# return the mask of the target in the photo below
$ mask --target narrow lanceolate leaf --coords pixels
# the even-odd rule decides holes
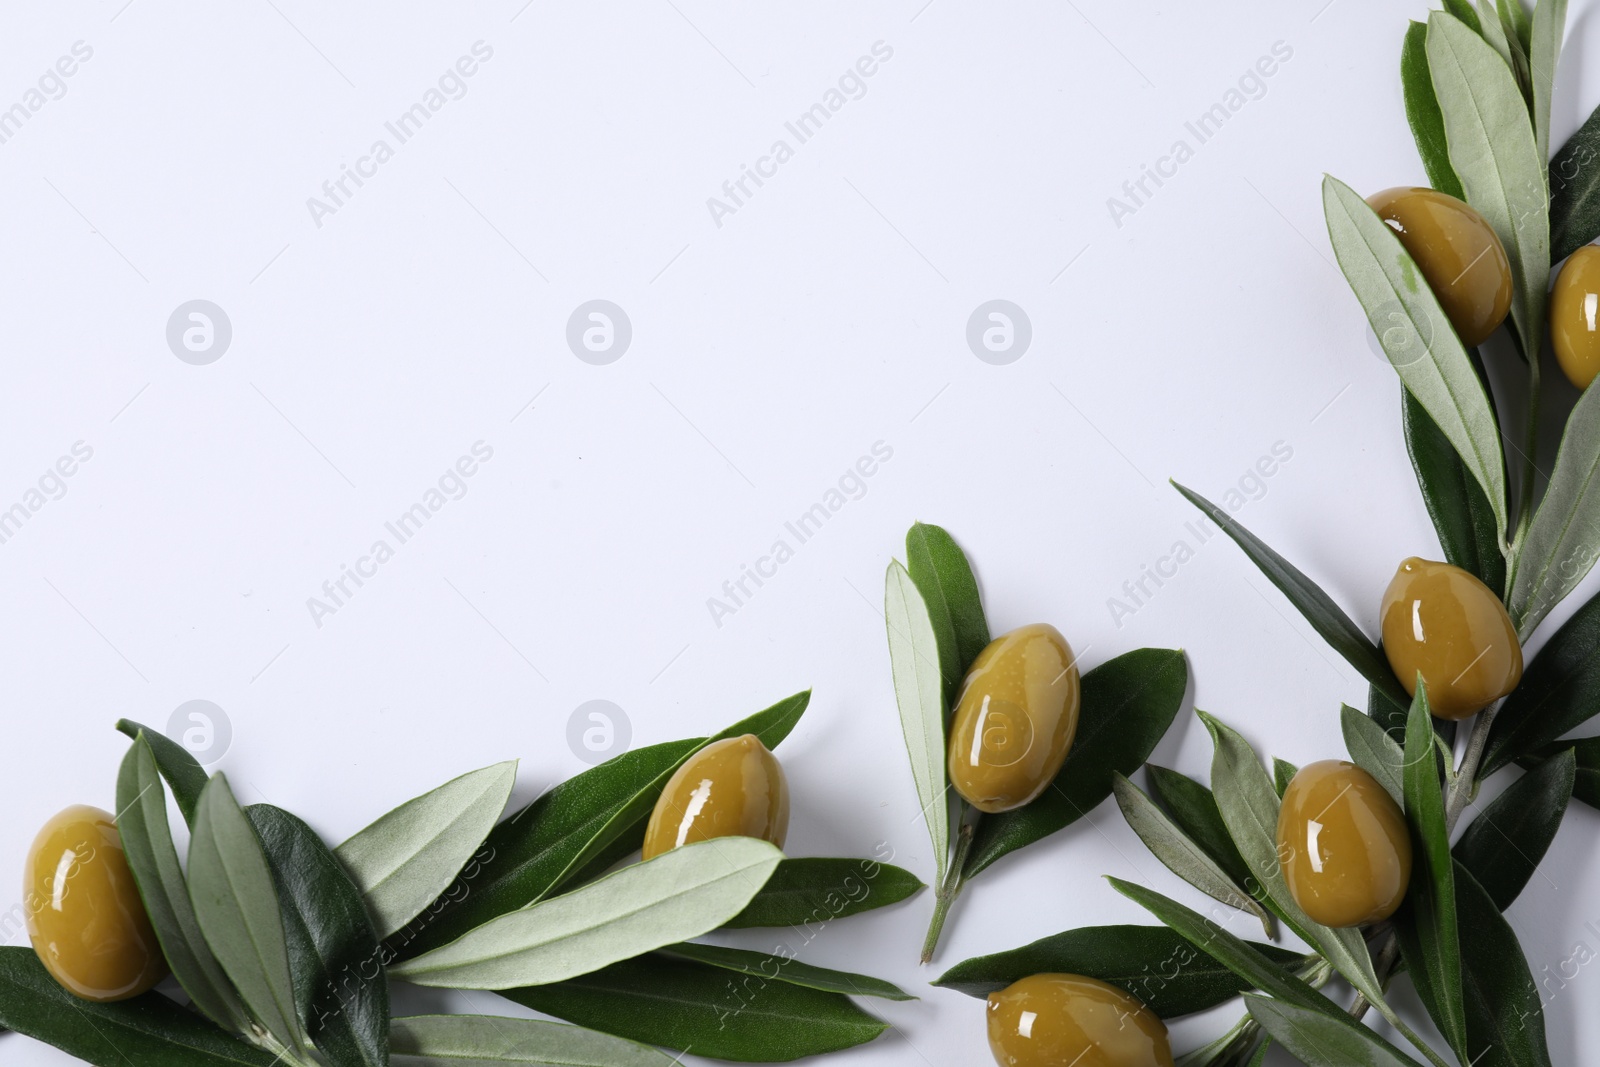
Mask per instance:
[[[1500,911],[1505,911],[1528,883],[1553,840],[1572,795],[1576,773],[1576,757],[1571,747],[1544,760],[1480,810],[1452,851],[1457,861],[1472,873]]]
[[[1341,706],[1341,725],[1347,749],[1353,762],[1375,778],[1398,804],[1404,804],[1404,781],[1405,752],[1373,718],[1347,705]]]
[[[304,1055],[309,1043],[297,1009],[282,919],[271,872],[255,830],[235,800],[223,775],[216,775],[202,793],[190,846],[188,870],[191,897],[202,934],[253,1016],[281,1045]]]
[[[1442,0],[1442,6],[1444,10],[1449,12],[1462,21],[1475,33],[1482,32],[1478,14],[1473,5],[1472,0]]]
[[[1153,795],[1188,837],[1203,847],[1208,855],[1227,873],[1234,884],[1247,888],[1252,881],[1248,866],[1238,851],[1223,821],[1214,796],[1209,789],[1185,775],[1154,764],[1146,764],[1146,773]]]
[[[1551,248],[1552,263],[1565,259],[1578,248],[1600,236],[1600,108],[1597,108],[1559,151],[1549,165]]]
[[[924,822],[928,831],[935,860],[935,884],[943,885],[949,862],[949,808],[947,787],[945,718],[946,707],[936,634],[926,605],[908,571],[897,561],[891,561],[886,576],[885,609],[892,674],[902,728]]]
[[[869,859],[808,857],[804,858],[785,858],[747,907],[727,923],[723,928],[780,927],[792,926],[810,928],[834,919],[864,912],[904,900],[926,886],[909,871]]]
[[[1504,466],[1497,425],[1491,402],[1463,346],[1423,275],[1392,229],[1347,185],[1330,176],[1323,180],[1323,200],[1328,230],[1337,261],[1402,383],[1424,409],[1460,457],[1494,509],[1498,539],[1503,540],[1507,522]],[[1469,181],[1453,152],[1463,183]],[[1429,29],[1430,57],[1435,33]],[[1460,27],[1459,22],[1442,15],[1435,15]]]
[[[123,719],[116,724],[117,729],[128,737],[135,739],[143,732],[160,772],[167,781],[186,823],[192,827],[199,798],[208,781],[208,775],[189,750],[162,734],[131,720]]]
[[[908,572],[924,600],[937,640],[947,699],[952,707],[966,671],[990,640],[977,583],[965,555],[950,535],[940,527],[917,522],[908,533],[906,543]]]
[[[76,999],[51,977],[30,947],[0,947],[0,1027],[40,1041],[97,1067],[272,1067],[280,1062],[275,1056],[229,1035],[192,1011],[185,1010],[163,995],[152,992],[121,1002],[97,1003]],[[7,1052],[8,1062],[20,1063],[21,1049]]]
[[[1586,576],[1597,558],[1594,531],[1600,527],[1600,421],[1600,389],[1586,388],[1568,419],[1547,489],[1519,548],[1508,607],[1519,634],[1525,640],[1553,608]]]
[[[681,1051],[692,1049],[697,1056],[748,1062],[786,1061],[837,1051],[871,1041],[888,1028],[844,995],[775,981],[735,980],[727,970],[694,961],[652,953],[558,984],[504,991],[503,996],[534,1010],[612,1034]]]
[[[328,847],[309,826],[288,812],[265,804],[252,806],[245,811],[260,838],[275,878],[299,1013],[314,1044],[333,1067],[382,1067],[389,1062],[389,996],[380,949],[359,891]]]
[[[393,1060],[397,1067],[627,1067],[671,1067],[679,1061],[660,1050],[628,1040],[570,1025],[537,1020],[471,1015],[436,1015],[394,1019],[392,1034]]]
[[[1405,908],[1397,924],[1409,973],[1424,1005],[1449,1044],[1465,1063],[1466,1025],[1462,995],[1461,939],[1458,931],[1453,866],[1445,817],[1445,806],[1435,754],[1435,739],[1424,684],[1419,680],[1406,731],[1404,782],[1405,815],[1410,829],[1415,860]]]
[[[1512,316],[1528,353],[1538,353],[1543,335],[1549,260],[1549,228],[1545,157],[1539,153],[1526,103],[1511,69],[1486,41],[1448,13],[1435,12],[1429,17],[1427,41],[1429,64],[1445,123],[1452,165],[1466,193],[1467,202],[1480,212],[1499,236],[1511,262],[1513,281]],[[1490,484],[1484,483],[1491,500],[1496,497]]]
[[[1528,664],[1520,684],[1504,702],[1491,727],[1479,777],[1481,781],[1503,767],[1538,750],[1585,723],[1600,710],[1600,595],[1583,604],[1549,639],[1535,658]]]
[[[558,982],[661,947],[701,935],[725,923],[745,907],[776,868],[783,855],[769,843],[751,838],[729,837],[687,845],[612,874],[593,883],[494,920],[443,947],[391,967],[393,976],[419,985],[471,989],[505,989]]]
[[[1567,8],[1567,0],[1538,0],[1531,23],[1531,32],[1528,44],[1530,72],[1533,94],[1533,110],[1538,158],[1541,162],[1549,159],[1549,139],[1552,90],[1565,27]],[[1522,12],[1521,0],[1515,0],[1517,9]]]
[[[1515,56],[1513,51],[1514,33],[1508,34],[1504,22],[1500,17],[1493,0],[1477,0],[1479,11],[1479,26],[1474,32],[1480,34],[1508,68],[1516,75],[1517,69]]]
[[[776,981],[824,991],[902,1001],[918,999],[888,982],[874,977],[839,971],[807,964],[793,957],[691,942],[667,946],[660,951],[665,955],[693,960],[763,981]]]
[[[516,761],[509,761],[466,774],[391,811],[343,843],[334,851],[362,892],[376,932],[381,939],[398,930],[434,901],[452,882],[478,848],[503,811],[516,778]]]
[[[1402,424],[1408,450],[1422,496],[1448,562],[1473,574],[1498,593],[1505,589],[1506,563],[1499,544],[1495,511],[1477,480],[1468,472],[1455,448],[1410,391],[1402,389]]]
[[[1169,927],[1118,925],[1080,928],[1049,936],[1020,948],[967,960],[954,966],[932,984],[981,998],[1030,975],[1045,973],[1082,974],[1120,987],[1165,1019],[1201,1011],[1224,1002],[1254,986]],[[1303,955],[1271,945],[1245,942],[1271,963],[1288,970],[1305,961]]]
[[[1231,518],[1228,513],[1198,494],[1174,482],[1174,487],[1233,539],[1262,572],[1289,600],[1319,635],[1359,673],[1398,707],[1409,706],[1409,698],[1395,678],[1382,652],[1333,600],[1308,577]]]
[[[1459,863],[1455,872],[1461,925],[1473,933],[1462,942],[1469,1062],[1476,1067],[1548,1067],[1552,1062],[1547,1048],[1541,997],[1514,931],[1496,909],[1488,894]]]
[[[1592,807],[1600,808],[1600,736],[1561,742],[1549,747],[1538,755],[1547,758],[1558,755],[1560,751],[1570,749],[1576,755],[1576,770],[1573,797]]]
[[[1279,1000],[1246,995],[1245,1002],[1251,1015],[1273,1039],[1302,1062],[1317,1067],[1418,1067],[1417,1062],[1359,1023],[1345,1023],[1325,1014]]]
[[[1273,775],[1275,791],[1281,800],[1284,795],[1288,786],[1298,771],[1298,766],[1276,757],[1273,757]]]
[[[1434,189],[1459,199],[1465,198],[1460,184],[1450,164],[1443,120],[1428,68],[1426,49],[1426,25],[1413,21],[1409,25],[1401,52],[1401,77],[1407,118],[1426,172]]]
[[[241,1034],[249,1028],[249,1017],[202,935],[168,822],[165,794],[147,735],[140,730],[121,767],[117,787],[117,824],[127,859],[171,970],[196,1007],[222,1027]]]
[[[972,877],[1006,854],[1065,828],[1095,808],[1111,795],[1115,775],[1130,776],[1143,764],[1172,723],[1187,691],[1188,670],[1183,651],[1147,648],[1130,651],[1082,675],[1078,730],[1067,760],[1049,788],[1026,807],[986,817],[978,825],[965,868],[966,877]]]
[[[1128,824],[1158,859],[1174,873],[1197,889],[1223,904],[1249,912],[1259,919],[1267,936],[1272,937],[1271,915],[1254,899],[1243,891],[1204,849],[1190,838],[1147,796],[1123,776],[1117,775],[1114,782],[1114,794]]]

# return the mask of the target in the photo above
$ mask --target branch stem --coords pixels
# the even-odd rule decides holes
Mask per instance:
[[[979,816],[968,817],[969,808],[963,803],[961,824],[957,835],[953,858],[945,879],[936,891],[934,911],[921,953],[921,963],[926,964],[931,962],[949,912],[965,885],[965,863],[972,844]]]

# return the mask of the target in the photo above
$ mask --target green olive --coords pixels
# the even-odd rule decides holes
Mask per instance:
[[[1552,292],[1549,307],[1549,324],[1552,343],[1562,369],[1574,386],[1581,390],[1586,388],[1600,372],[1600,247],[1587,245],[1574,252],[1568,259],[1559,274]]]
[[[1117,987],[1095,979],[1071,974],[1040,974],[1025,978],[987,997],[988,1037],[996,1062],[1005,1067],[1171,1067],[1174,1062],[1165,1025],[1147,1006]]]
[[[1521,680],[1524,659],[1516,631],[1500,598],[1473,574],[1452,565],[1413,557],[1404,560],[1384,594],[1380,613],[1383,645],[1391,668],[1408,693],[1414,695],[1419,671],[1427,684],[1427,697],[1433,715],[1453,721],[1468,717],[1512,691]]]
[[[989,643],[975,659],[963,683],[951,724],[947,771],[953,788],[968,802],[985,813],[1003,812],[1029,803],[1047,787],[1063,765],[1074,738],[1079,715],[1080,676],[1072,650],[1060,633],[1050,625],[1038,624],[1021,627]]]
[[[671,777],[657,801],[647,827],[642,855],[645,860],[686,844],[724,836],[743,836],[763,839],[781,848],[786,836],[789,818],[789,798],[785,776],[777,759],[756,736],[749,734],[712,743],[694,754]]]
[[[1348,927],[1380,921],[1392,915],[1402,903],[1409,883],[1413,853],[1406,823],[1400,808],[1374,777],[1350,762],[1326,759],[1301,768],[1289,783],[1282,800],[1276,834],[1281,869],[1292,899],[1311,919],[1328,927]]]
[[[1395,187],[1367,197],[1368,204],[1395,232],[1428,283],[1464,345],[1471,348],[1482,343],[1505,319],[1512,302],[1512,279],[1509,261],[1501,241],[1486,220],[1475,210],[1458,199],[1428,188]]]
[[[82,999],[100,1002],[123,1000],[152,989],[167,973],[167,966],[126,859],[112,815],[95,807],[72,806],[54,817],[39,832],[25,863],[24,898],[30,939],[45,968],[64,988]]]

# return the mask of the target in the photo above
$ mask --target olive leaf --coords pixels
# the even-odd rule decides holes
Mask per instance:
[[[726,928],[805,926],[868,911],[904,900],[926,886],[908,870],[867,859],[809,857],[784,859],[746,908],[722,926]]]
[[[271,872],[256,833],[231,792],[224,775],[213,776],[201,795],[189,851],[188,873],[191,898],[202,935],[256,1021],[279,1043],[303,1059],[309,1057],[309,1041],[298,1013],[283,924]]]
[[[562,983],[504,991],[500,995],[537,1011],[616,1035],[706,1057],[749,1062],[787,1061],[842,1050],[873,1040],[888,1027],[843,995],[780,982],[732,981],[727,969],[653,952]]]
[[[1549,145],[1551,100],[1557,64],[1561,49],[1567,14],[1567,0],[1538,0],[1529,29],[1527,45],[1533,96],[1533,111],[1537,157],[1542,162],[1549,159]],[[1514,0],[1513,6],[1526,20],[1526,13],[1519,0]]]
[[[1404,804],[1404,771],[1406,756],[1401,748],[1373,718],[1348,705],[1341,705],[1341,724],[1344,740],[1352,761],[1381,784],[1398,806]]]
[[[1145,761],[1172,724],[1187,692],[1188,668],[1183,651],[1147,648],[1130,651],[1087,672],[1081,678],[1079,723],[1071,750],[1051,786],[1023,808],[984,817],[977,829],[964,869],[969,879],[1006,854],[1063,829],[1091,811],[1111,795],[1115,774],[1130,775]]]
[[[1344,1023],[1334,1017],[1281,1000],[1246,994],[1244,999],[1250,1014],[1274,1040],[1303,1063],[1317,1067],[1419,1067],[1415,1061],[1371,1030],[1357,1023]]]
[[[384,1067],[389,1061],[390,1004],[382,957],[361,893],[321,838],[299,818],[272,805],[258,804],[244,810],[262,843],[276,886],[299,1013],[313,1043],[334,1067]]]
[[[1274,756],[1273,761],[1274,774],[1273,775],[1275,791],[1281,800],[1290,783],[1298,770],[1297,766]]]
[[[990,640],[988,628],[977,583],[966,557],[952,537],[940,527],[919,522],[913,525],[906,537],[907,569],[927,608],[939,650],[939,659],[949,708],[953,706],[966,671]]]
[[[1405,36],[1401,56],[1401,78],[1407,118],[1426,172],[1434,189],[1458,199],[1464,199],[1464,193],[1450,163],[1442,115],[1429,72],[1426,51],[1426,24],[1411,21]]]
[[[909,572],[897,561],[891,561],[886,575],[885,614],[895,695],[922,814],[932,845],[936,871],[935,884],[943,885],[948,871],[950,836],[945,724],[946,711],[937,638],[928,609]]]
[[[155,991],[120,1002],[99,1003],[78,999],[53,979],[30,947],[0,947],[0,1026],[45,1043],[96,1067],[155,1067],[272,1067],[283,1062],[271,1053],[228,1035],[198,1014],[183,1008]]]
[[[1028,976],[1043,973],[1082,974],[1120,987],[1165,1019],[1191,1014],[1220,1004],[1253,987],[1242,980],[1231,970],[1167,926],[1116,925],[1078,928],[1043,938],[1020,948],[966,960],[950,969],[931,984],[981,998]],[[1275,965],[1288,969],[1305,961],[1304,955],[1275,946],[1248,942],[1249,946]]]
[[[576,1026],[539,1020],[471,1015],[412,1016],[394,1020],[391,1039],[396,1067],[482,1067],[509,1065],[532,1067],[671,1067],[679,1061],[658,1049]]]
[[[1428,413],[1483,490],[1495,513],[1497,541],[1504,542],[1507,525],[1505,474],[1497,421],[1489,398],[1447,316],[1413,259],[1395,234],[1357,193],[1330,175],[1323,182],[1323,201],[1328,231],[1338,263],[1403,385]],[[1429,30],[1429,54],[1438,86],[1438,61],[1434,59],[1435,21],[1446,21],[1466,32],[1458,21],[1436,12]],[[1462,171],[1466,161],[1457,158],[1455,137],[1451,137],[1452,159],[1469,194],[1478,175]],[[1446,105],[1447,130],[1453,110]],[[1474,36],[1479,48],[1487,48]]]
[[[1482,32],[1479,18],[1471,0],[1443,0],[1442,6],[1445,11],[1449,12],[1469,26],[1475,34]]]
[[[1528,883],[1556,835],[1573,792],[1576,774],[1576,755],[1569,747],[1539,763],[1483,808],[1453,847],[1454,858],[1470,872],[1501,911],[1505,911]]]
[[[208,781],[207,773],[188,749],[160,733],[131,720],[121,718],[115,727],[131,739],[137,739],[142,733],[150,747],[160,773],[167,781],[186,823],[192,828],[199,799]]]
[[[1371,684],[1400,709],[1409,705],[1409,697],[1395,678],[1382,652],[1333,600],[1309,578],[1231,518],[1228,513],[1186,487],[1173,482],[1175,488],[1234,540],[1263,573],[1290,601],[1319,635]]]
[[[1547,759],[1565,750],[1571,750],[1576,758],[1576,770],[1572,797],[1592,807],[1600,808],[1600,736],[1559,742],[1544,749],[1534,759],[1540,757]]]
[[[1505,589],[1506,561],[1500,549],[1494,509],[1477,480],[1468,472],[1455,449],[1423,407],[1408,390],[1402,389],[1402,424],[1407,447],[1422,496],[1447,561],[1475,575],[1497,594]],[[1481,381],[1484,377],[1475,349],[1467,352]]]
[[[470,989],[503,989],[556,982],[713,930],[741,912],[776,868],[783,854],[769,843],[752,838],[727,837],[690,844],[616,872],[590,884],[492,920],[447,945],[390,967],[392,976],[423,986]]]
[[[166,798],[147,733],[141,730],[121,765],[117,785],[117,825],[123,847],[147,911],[173,975],[200,1011],[231,1032],[244,1033],[249,1027],[249,1015],[202,935],[169,825]]]
[[[1267,936],[1273,936],[1271,916],[1259,903],[1235,884],[1233,880],[1203,848],[1191,839],[1147,796],[1125,777],[1119,774],[1114,779],[1114,794],[1128,824],[1152,852],[1167,868],[1194,887],[1219,902],[1254,915],[1259,919]]]
[[[1490,45],[1507,67],[1517,74],[1516,61],[1513,50],[1513,43],[1516,39],[1514,30],[1508,33],[1505,21],[1497,9],[1496,4],[1487,0],[1477,0],[1480,17],[1479,25],[1475,31]]]
[[[1561,261],[1600,235],[1600,108],[1597,108],[1557,153],[1549,166],[1551,249],[1552,263]]]
[[[1600,389],[1590,387],[1583,392],[1569,417],[1546,491],[1527,531],[1518,546],[1507,607],[1520,637],[1525,641],[1544,618],[1588,573],[1600,552],[1595,533],[1600,527],[1600,420]]]
[[[1584,723],[1600,711],[1600,595],[1587,601],[1549,638],[1537,656],[1529,662],[1519,685],[1506,699],[1492,723],[1478,778],[1482,781],[1500,769],[1544,746]]]
[[[1514,931],[1500,914],[1489,895],[1459,863],[1454,875],[1461,926],[1473,933],[1461,943],[1466,1011],[1468,1061],[1476,1067],[1549,1067],[1551,1062],[1546,1043],[1541,997]]]
[[[666,956],[689,959],[737,973],[823,991],[904,1001],[918,999],[886,981],[868,976],[839,971],[807,964],[787,954],[773,954],[692,942],[665,946],[660,952]]]
[[[1199,844],[1214,861],[1227,873],[1234,884],[1250,890],[1253,884],[1258,892],[1260,883],[1251,877],[1249,868],[1229,834],[1213,794],[1208,788],[1182,774],[1154,764],[1146,764],[1146,773],[1154,798],[1161,803],[1178,827],[1192,840]],[[1266,895],[1262,892],[1258,900]]]
[[[1524,97],[1510,68],[1484,40],[1491,32],[1486,18],[1483,38],[1446,12],[1434,12],[1429,17],[1427,40],[1429,64],[1444,119],[1452,165],[1466,193],[1466,201],[1482,215],[1501,240],[1510,260],[1513,277],[1512,317],[1527,352],[1537,354],[1543,334],[1549,265],[1549,232],[1546,157],[1539,152]],[[1492,483],[1482,483],[1492,502],[1497,498]],[[1448,422],[1440,425],[1451,434]],[[1437,419],[1440,413],[1428,405]]]

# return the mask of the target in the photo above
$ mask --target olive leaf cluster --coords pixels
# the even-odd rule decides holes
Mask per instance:
[[[80,1002],[53,980],[30,948],[0,948],[0,1024],[103,1067],[161,1063],[162,1067],[383,1067],[391,1062],[557,1064],[573,1067],[667,1067],[678,1060],[664,1048],[741,1061],[787,1060],[861,1045],[887,1029],[851,997],[910,998],[887,981],[806,965],[785,947],[769,954],[692,941],[720,928],[775,927],[807,929],[904,899],[923,887],[911,873],[875,859],[787,858],[764,840],[725,837],[688,845],[641,863],[617,865],[641,848],[647,818],[669,778],[692,755],[714,741],[750,733],[775,748],[798,723],[810,699],[803,691],[717,734],[638,748],[563,782],[504,819],[517,768],[511,761],[465,774],[393,810],[334,849],[297,816],[268,804],[240,806],[224,775],[209,776],[184,747],[133,722],[117,724],[134,741],[117,777],[118,828],[130,868],[173,975],[191,1002],[185,1007],[157,991],[116,1003]],[[391,1016],[390,983],[489,991],[568,1023],[483,1015]],[[168,816],[168,792],[190,831],[186,862],[181,861]]]
[[[1111,795],[1116,776],[1130,774],[1143,764],[1175,718],[1188,686],[1188,666],[1181,650],[1144,649],[1127,652],[1082,674],[1078,728],[1065,762],[1050,786],[1025,807],[984,816],[956,796],[947,779],[947,728],[964,676],[991,639],[976,578],[962,549],[945,529],[917,522],[906,536],[906,565],[892,559],[886,575],[885,614],[895,694],[918,796],[933,848],[937,885],[934,911],[922,952],[923,963],[931,959],[948,913],[967,882],[1002,857],[1069,826]]]

